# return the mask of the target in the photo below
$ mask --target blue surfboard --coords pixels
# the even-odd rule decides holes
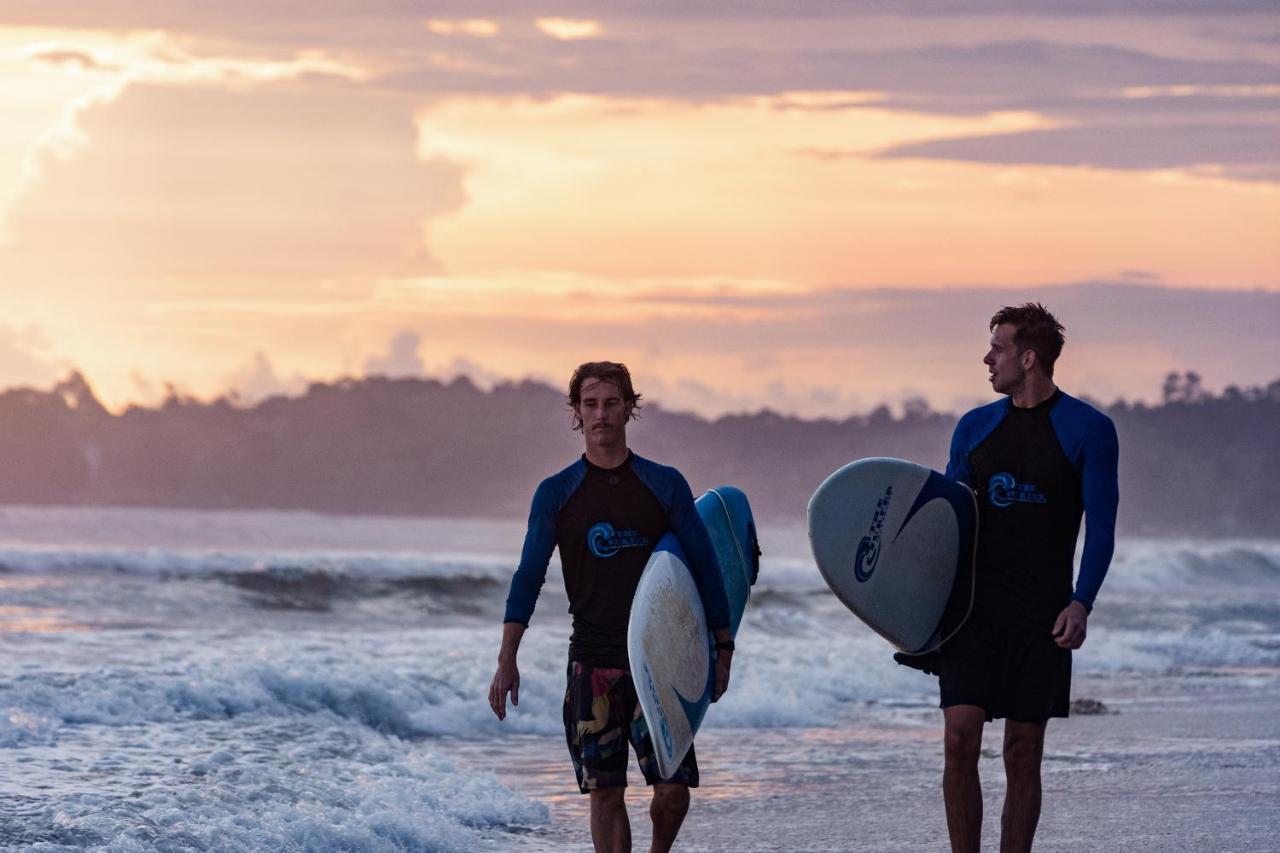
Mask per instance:
[[[659,771],[665,779],[676,771],[688,750],[710,704],[714,686],[714,656],[705,611],[678,540],[672,533],[660,539],[641,577],[633,600],[628,630],[628,653],[637,693],[655,748]],[[709,491],[694,501],[715,549],[729,604],[732,634],[736,636],[751,588],[758,574],[759,549],[753,517],[745,494],[733,487],[723,486]]]

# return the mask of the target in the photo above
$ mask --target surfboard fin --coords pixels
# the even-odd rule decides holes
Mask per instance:
[[[913,655],[901,652],[894,653],[893,658],[897,664],[920,670],[929,675],[938,675],[940,660],[940,652],[932,651],[919,655]]]

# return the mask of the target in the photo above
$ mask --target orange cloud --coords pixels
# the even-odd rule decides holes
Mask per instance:
[[[1080,280],[1139,266],[1172,281],[1247,286],[1278,282],[1280,249],[1268,233],[1280,199],[1277,187],[1178,172],[875,159],[877,150],[914,141],[1002,134],[1053,127],[1053,123],[1033,113],[998,113],[976,117],[924,115],[881,109],[864,93],[726,99],[712,103],[580,96],[448,99],[418,113],[421,156],[451,160],[465,168],[466,205],[431,224],[431,250],[451,275],[479,276],[568,271],[605,278],[668,277],[768,278],[819,287],[827,284],[937,286],[960,283],[1013,284],[1030,280]]]
[[[603,33],[603,27],[598,21],[587,19],[571,19],[554,17],[538,18],[535,22],[538,29],[556,39],[565,41],[587,39],[597,37]]]
[[[489,19],[476,18],[472,19],[451,20],[447,19],[432,19],[427,22],[427,27],[431,32],[442,35],[463,35],[479,37],[489,37],[496,36],[500,29],[498,23]]]

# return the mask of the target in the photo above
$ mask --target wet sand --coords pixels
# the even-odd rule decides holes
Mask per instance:
[[[1280,846],[1280,672],[1260,670],[1083,680],[1075,693],[1102,700],[1109,712],[1050,722],[1043,768],[1044,803],[1036,851],[1276,851]],[[690,851],[944,851],[948,849],[941,797],[941,713],[933,709],[903,709],[893,722],[858,726],[858,709],[851,709],[851,724],[837,727],[783,730],[709,729],[698,738],[703,784],[696,792],[676,849]],[[491,744],[483,756],[474,744],[456,744],[440,750],[461,762],[494,770],[503,782],[547,805],[551,823],[526,832],[497,833],[488,838],[497,850],[591,850],[586,797],[577,794],[562,741],[552,737],[518,737]],[[998,850],[998,827],[1004,784],[999,748],[1003,728],[998,721],[987,728],[980,768],[984,785],[984,849]],[[628,799],[635,849],[645,850],[648,842],[647,793],[634,767]],[[884,708],[868,708],[866,716],[884,718]]]

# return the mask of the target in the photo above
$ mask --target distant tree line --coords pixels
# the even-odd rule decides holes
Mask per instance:
[[[249,407],[225,398],[207,402],[171,394],[156,408],[134,406],[117,415],[105,410],[81,375],[75,373],[49,391],[15,389],[0,393],[0,503],[108,505],[243,509],[270,508],[342,513],[523,517],[536,482],[575,459],[582,447],[559,391],[535,382],[507,383],[485,392],[464,378],[445,383],[433,380],[372,378],[313,384],[300,398],[275,397]],[[1160,405],[1119,402],[1103,407],[1115,419],[1121,440],[1122,531],[1149,535],[1280,536],[1280,379],[1264,387],[1230,388],[1215,396],[1204,389],[1196,372],[1168,376]],[[762,518],[800,518],[813,491],[829,472],[856,458],[879,455],[905,458],[943,468],[955,415],[932,411],[923,400],[914,400],[896,417],[886,406],[851,418],[807,420],[766,411],[709,420],[647,404],[630,436],[636,452],[681,467],[696,490],[727,482],[744,488]]]

